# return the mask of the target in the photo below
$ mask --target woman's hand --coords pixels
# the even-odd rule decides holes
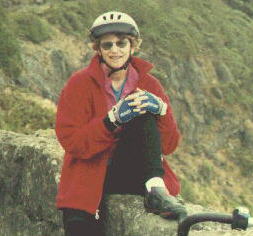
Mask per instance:
[[[142,114],[146,113],[147,111],[152,113],[156,115],[165,115],[167,110],[167,105],[166,103],[162,101],[163,100],[152,93],[138,88],[137,88],[136,92],[130,95],[125,99],[128,100],[132,100],[134,101],[128,104],[131,106],[135,106],[135,110],[141,113]]]
[[[111,122],[115,123],[116,121],[120,124],[126,123],[133,119],[134,118],[143,114],[146,113],[145,104],[144,106],[144,101],[148,99],[149,98],[145,95],[145,91],[140,90],[136,90],[135,92],[120,100],[108,113],[109,118]]]
[[[147,105],[146,101],[148,98],[148,96],[144,93],[146,93],[145,91],[138,88],[137,88],[135,92],[129,95],[125,98],[125,100],[130,102],[127,104],[131,107],[133,107],[133,111],[136,112],[138,112],[140,114],[145,114],[146,112],[146,108],[148,104]]]
[[[120,100],[108,113],[109,118],[112,123],[120,125],[128,122],[134,118],[141,115],[147,113],[145,112],[149,112],[156,115],[166,115],[167,105],[164,101],[152,93],[137,88],[135,92]]]

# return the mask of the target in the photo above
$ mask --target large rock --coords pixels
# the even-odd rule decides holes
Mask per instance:
[[[146,213],[143,207],[143,199],[141,196],[127,195],[123,196],[119,195],[108,196],[107,202],[106,231],[106,235],[115,236],[164,236],[174,236],[177,229],[177,223],[174,221],[169,221],[162,218],[151,213]]]
[[[59,173],[62,161],[63,152],[56,139],[53,130],[38,131],[33,135],[26,135],[0,130],[0,236],[35,236],[59,236],[63,235],[61,219],[61,214],[55,208],[55,199],[57,182],[59,181]],[[177,225],[177,221],[169,221],[150,213],[147,213],[143,207],[143,200],[141,196],[125,195],[114,195],[106,197],[106,236],[169,236],[176,235]],[[193,227],[199,231],[192,231],[191,235],[243,235],[243,233],[233,233],[222,226],[214,223],[200,225]],[[204,211],[204,207],[187,204],[187,207],[190,213],[200,212]]]
[[[0,235],[51,235],[62,235],[59,233],[61,228],[60,221],[60,215],[55,209],[54,199],[56,192],[56,183],[58,176],[60,163],[60,159],[62,155],[62,151],[54,137],[49,135],[45,136],[37,137],[37,134],[30,136],[0,130],[0,226]]]

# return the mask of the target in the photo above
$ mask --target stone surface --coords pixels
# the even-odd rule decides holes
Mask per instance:
[[[23,135],[10,132],[1,131],[0,132],[0,213],[1,211],[0,220],[1,224],[0,231],[0,235],[58,235],[55,231],[59,231],[59,214],[55,209],[55,205],[54,200],[56,192],[56,182],[59,170],[60,160],[62,152],[55,139],[41,136],[37,138],[37,134],[30,136]]]

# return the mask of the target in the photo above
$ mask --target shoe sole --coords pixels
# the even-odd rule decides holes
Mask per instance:
[[[146,210],[148,213],[152,213],[160,216],[164,218],[176,218],[176,215],[172,212],[160,212],[159,210],[155,209],[146,208]]]

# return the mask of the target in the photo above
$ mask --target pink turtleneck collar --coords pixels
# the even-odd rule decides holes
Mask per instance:
[[[121,98],[125,97],[136,89],[136,86],[139,79],[139,76],[137,72],[134,67],[130,64],[129,64],[127,73],[126,77],[126,81],[120,97]],[[101,66],[104,73],[105,79],[105,84],[104,84],[107,96],[107,101],[108,109],[111,109],[112,106],[116,104],[116,99],[114,93],[112,89],[112,82],[111,78],[107,76],[109,74],[109,70],[107,66],[103,63],[102,62]]]

